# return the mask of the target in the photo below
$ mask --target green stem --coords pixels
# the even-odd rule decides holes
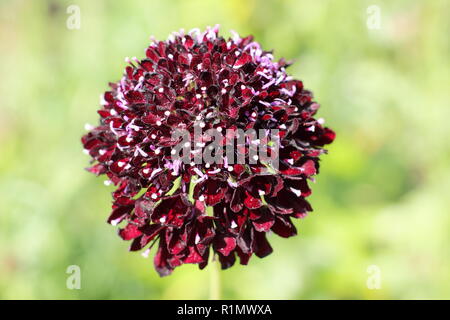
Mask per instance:
[[[210,300],[220,300],[221,287],[220,274],[220,266],[219,262],[215,259],[215,255],[213,254],[212,253],[209,265],[210,277],[210,293],[209,291]]]

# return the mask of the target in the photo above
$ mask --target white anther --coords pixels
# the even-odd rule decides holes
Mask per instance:
[[[290,188],[292,192],[296,194],[296,196],[299,196],[297,197],[301,196],[301,191],[293,188],[292,187]]]

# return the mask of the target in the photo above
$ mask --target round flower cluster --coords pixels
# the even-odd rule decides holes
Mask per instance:
[[[219,36],[217,26],[202,32],[198,28],[186,34],[182,31],[172,34],[167,41],[152,40],[144,59],[128,59],[123,78],[117,83],[110,84],[111,90],[104,93],[100,111],[100,123],[81,138],[84,149],[93,159],[93,164],[88,170],[97,175],[107,174],[107,184],[114,184],[112,213],[107,221],[113,225],[122,224],[118,234],[125,240],[131,240],[130,251],[146,248],[145,255],[156,242],[158,247],[154,260],[155,268],[161,276],[170,274],[176,266],[193,262],[203,269],[207,264],[211,248],[224,269],[232,266],[238,257],[241,264],[247,264],[253,254],[261,258],[273,252],[266,236],[270,231],[282,237],[296,236],[296,229],[291,218],[303,218],[312,208],[305,199],[311,192],[307,182],[318,172],[320,155],[326,152],[323,146],[332,142],[335,136],[333,131],[323,126],[323,119],[313,118],[319,106],[312,98],[312,93],[303,88],[303,83],[287,75],[286,68],[290,64],[284,60],[275,61],[271,52],[265,51],[250,36],[243,38],[236,35],[227,40]],[[186,163],[175,157],[172,150],[179,142],[171,133],[182,128],[193,135],[197,124],[204,130],[215,129],[220,132],[230,129],[278,130],[279,148],[277,156],[278,166],[274,168],[262,158],[255,157],[252,162],[229,164],[224,154],[221,163]],[[236,148],[235,153],[248,159],[254,140]],[[211,140],[209,136],[202,136],[202,143],[206,148]],[[270,141],[260,137],[256,144],[267,143],[270,154]],[[223,145],[230,143],[225,135]]]

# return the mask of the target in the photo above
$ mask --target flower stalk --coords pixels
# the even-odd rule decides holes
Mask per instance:
[[[220,265],[218,261],[216,259],[213,254],[211,257],[209,265],[210,270],[209,293],[209,299],[212,300],[220,300],[221,298],[221,282]]]

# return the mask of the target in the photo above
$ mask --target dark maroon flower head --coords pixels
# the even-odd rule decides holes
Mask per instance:
[[[194,30],[187,34],[175,33],[166,41],[153,41],[146,51],[146,58],[129,60],[123,78],[117,83],[110,84],[111,90],[105,93],[99,113],[101,122],[81,139],[85,150],[93,159],[93,165],[88,170],[96,175],[107,174],[107,182],[115,185],[112,210],[108,222],[114,225],[121,223],[119,234],[122,239],[131,241],[130,250],[136,251],[148,246],[146,254],[155,243],[159,245],[154,260],[155,268],[161,276],[170,274],[174,268],[185,263],[196,263],[201,269],[206,266],[211,249],[218,257],[223,269],[232,267],[237,257],[245,266],[253,254],[261,258],[271,253],[272,249],[266,237],[270,231],[286,238],[296,235],[296,229],[291,219],[304,217],[312,208],[305,198],[312,194],[307,182],[319,171],[319,155],[327,152],[322,148],[336,137],[333,131],[323,126],[323,120],[314,118],[319,106],[312,98],[312,93],[303,88],[303,83],[287,75],[285,70],[290,64],[284,60],[274,61],[271,52],[262,50],[251,36],[241,38],[236,35],[227,40],[218,35],[218,28],[214,27],[202,32]],[[224,133],[228,129],[279,130],[278,168],[269,170],[264,158],[242,164],[216,163],[185,163],[174,157],[172,150],[180,141],[171,137],[174,130],[183,129],[194,135],[194,126],[200,122],[203,130],[214,128]],[[236,147],[235,153],[248,159],[253,142]],[[259,137],[258,143],[269,144],[267,139]],[[230,142],[225,134],[223,146]],[[202,142],[207,145],[209,141],[206,137]]]

